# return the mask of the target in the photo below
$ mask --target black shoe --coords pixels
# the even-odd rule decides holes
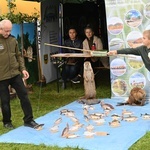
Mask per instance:
[[[37,124],[33,119],[32,121],[24,123],[24,126],[31,127],[31,128],[35,128],[39,126],[38,122]]]
[[[66,89],[66,82],[63,82],[62,85],[62,89]]]
[[[81,77],[80,76],[76,76],[75,78],[70,81],[73,83],[80,83],[80,79]]]
[[[12,123],[8,123],[4,124],[4,127],[7,129],[14,129],[14,125],[13,127]]]

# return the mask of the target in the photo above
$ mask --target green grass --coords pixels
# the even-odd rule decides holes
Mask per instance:
[[[63,90],[60,83],[60,91],[58,94],[57,90],[57,86],[56,82],[52,82],[41,88],[39,86],[33,85],[33,93],[29,95],[30,99],[33,109],[34,117],[35,119],[50,112],[76,100],[80,97],[84,95],[84,91],[83,84],[84,83],[76,84],[67,83],[67,89]],[[69,147],[61,148],[57,146],[57,145],[53,147],[42,145],[21,144],[12,144],[0,143],[0,149],[7,150],[31,150],[29,149],[36,150],[82,150],[78,147],[74,148]],[[97,98],[111,98],[110,81],[109,70],[102,70],[99,74],[96,79],[97,87]],[[22,125],[23,125],[23,119],[22,121],[23,115],[22,110],[20,106],[20,103],[18,99],[13,99],[12,101],[11,99],[12,118],[12,122],[13,124],[16,128]],[[150,150],[149,142],[150,140],[150,132],[148,132],[148,133],[133,145],[130,149],[131,150]],[[0,126],[0,135],[5,133],[9,131],[9,130],[3,128],[3,125],[1,121]],[[2,117],[0,113],[0,120],[2,120]]]

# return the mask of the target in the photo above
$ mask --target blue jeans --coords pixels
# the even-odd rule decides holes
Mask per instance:
[[[25,123],[27,123],[33,120],[32,108],[28,97],[27,91],[24,85],[21,75],[18,75],[12,78],[1,81],[0,82],[0,92],[1,106],[3,118],[3,120],[2,120],[4,124],[12,122],[11,121],[11,117],[10,100],[10,95],[8,87],[10,84],[16,91],[17,95],[20,100],[21,106],[24,114],[24,118],[23,119]]]

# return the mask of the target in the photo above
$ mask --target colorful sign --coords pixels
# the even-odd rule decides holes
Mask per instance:
[[[59,52],[59,49],[55,47],[46,46],[45,43],[56,44],[58,45],[59,43],[59,2],[58,0],[54,0],[48,1],[50,0],[46,0],[41,2],[41,34],[40,53],[41,63],[42,69],[42,73],[45,77],[46,78],[46,82],[48,83],[56,79],[57,77],[56,65],[53,64],[51,60],[51,55]]]
[[[107,20],[107,24],[109,51],[114,50],[116,50],[124,48],[134,48],[142,45],[142,32],[147,29],[150,29],[150,4],[149,0],[105,0],[106,12]],[[137,86],[145,90],[147,94],[147,100],[148,100],[150,96],[149,92],[150,82],[150,72],[146,69],[140,56],[130,55],[125,55],[121,56],[116,56],[110,57],[111,84],[112,98],[114,97],[117,98],[121,97],[125,99],[129,96],[130,91],[133,87]]]

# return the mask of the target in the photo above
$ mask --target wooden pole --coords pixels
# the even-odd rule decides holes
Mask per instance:
[[[83,49],[71,47],[56,45],[54,44],[44,43],[45,45],[50,46],[61,48],[69,49],[81,51],[90,52],[92,51],[90,50]]]
[[[42,80],[42,72],[41,61],[39,51],[40,50],[39,47],[39,38],[38,40],[39,33],[38,28],[40,28],[40,26],[37,21],[38,21],[37,18],[35,23],[36,27],[36,43],[37,57],[38,69],[38,73],[39,81]]]
[[[92,53],[92,51],[91,50],[81,49],[80,48],[73,48],[74,47],[60,46],[61,45],[49,44],[49,43],[43,43],[48,46],[47,46],[58,47],[58,48],[72,49],[72,50],[78,50],[78,51],[89,52]],[[115,54],[115,55],[107,55],[107,57],[115,57],[115,56],[120,56],[120,57],[130,57],[130,58],[136,58],[136,56],[127,55],[127,54]],[[101,53],[101,52],[104,52],[104,50],[99,50],[99,51]],[[99,52],[97,51],[97,52]],[[106,50],[105,50],[106,51]],[[105,57],[106,57],[106,56]]]
[[[24,39],[23,26],[23,21],[20,25],[21,29],[20,27],[21,33],[21,53],[23,57],[24,45]]]

